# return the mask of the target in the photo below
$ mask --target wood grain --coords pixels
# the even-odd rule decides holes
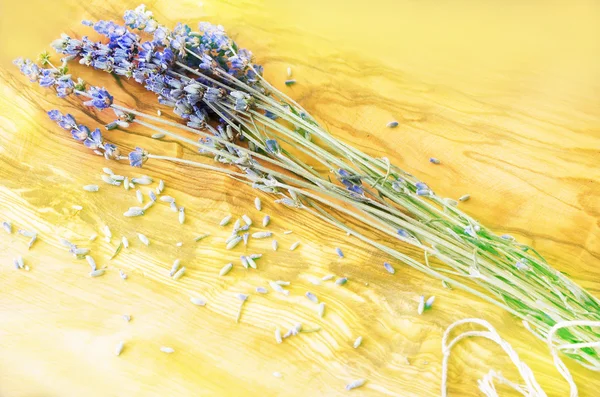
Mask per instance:
[[[63,31],[85,35],[80,19],[118,19],[124,9],[138,5],[130,1],[0,1],[0,219],[10,220],[18,228],[38,230],[41,240],[28,252],[25,239],[15,234],[0,237],[0,396],[343,395],[345,384],[358,377],[369,380],[355,395],[439,396],[442,332],[452,321],[467,317],[482,317],[491,322],[529,364],[550,396],[567,396],[567,386],[551,364],[550,352],[509,314],[458,291],[442,289],[440,283],[397,263],[395,276],[384,271],[382,264],[388,257],[301,212],[283,211],[263,195],[263,212],[253,209],[255,191],[221,175],[170,164],[149,162],[143,173],[166,181],[167,193],[187,208],[187,222],[182,226],[166,206],[156,206],[142,219],[123,219],[122,212],[136,201],[132,192],[103,186],[98,193],[85,193],[80,186],[99,182],[100,169],[109,164],[86,151],[46,118],[45,110],[65,108],[90,126],[109,121],[110,115],[84,111],[75,100],[67,103],[28,83],[9,62],[17,56],[34,57]],[[207,20],[223,24],[242,46],[250,48],[265,67],[267,79],[293,96],[340,138],[368,152],[385,157],[429,182],[441,196],[456,197],[469,192],[468,212],[499,233],[511,233],[543,253],[548,261],[599,297],[600,293],[600,42],[600,8],[596,2],[506,4],[491,2],[422,3],[375,0],[369,2],[244,0],[195,2],[187,1],[147,3],[163,22]],[[514,380],[517,374],[499,348],[483,341],[466,341],[455,350],[450,373],[450,395],[477,396],[476,380],[493,367]],[[281,250],[271,253],[269,240],[251,242],[246,250],[226,251],[222,242],[230,234],[217,223],[226,214],[249,214],[255,222],[268,213]],[[75,67],[75,73],[112,91],[119,101],[155,113],[155,99],[133,84]],[[109,139],[128,149],[140,145],[167,155],[191,158],[195,154],[172,140],[153,141],[148,131],[138,127],[129,132],[109,131]],[[105,277],[89,279],[87,264],[73,259],[58,243],[59,236],[91,247],[100,266],[109,266]],[[116,237],[127,235],[133,246],[109,262],[116,243],[84,242],[106,223]],[[600,383],[597,375],[570,363],[582,396],[595,396]],[[273,334],[276,326],[286,329],[299,322],[322,331],[296,336],[277,346]],[[292,281],[290,298],[272,292],[264,296],[253,293],[255,287],[277,279]],[[257,271],[246,271],[237,265],[241,252],[264,252]],[[419,294],[436,295],[435,309],[419,317],[416,310]],[[189,271],[177,283],[166,276],[174,258],[180,258]],[[348,277],[351,281],[344,287],[309,282],[330,273]],[[317,318],[315,305],[302,296],[309,289],[328,305],[324,319]],[[238,325],[234,322],[239,293],[251,293]],[[22,254],[31,272],[14,271],[11,260]],[[291,88],[284,87],[285,70],[290,64],[298,84]],[[228,261],[237,264],[227,277],[218,277],[218,270]],[[135,238],[136,231],[149,235],[152,244],[145,248]],[[188,301],[192,295],[207,298],[207,307],[196,307]],[[136,175],[132,168],[110,164],[117,174]],[[120,358],[112,354],[119,340],[127,342]],[[208,231],[212,236],[196,244],[192,238]],[[396,130],[384,128],[392,118],[401,122]],[[286,248],[297,239],[303,243],[294,253]],[[176,349],[172,356],[159,352],[161,345]],[[354,350],[351,343],[362,334],[363,346]],[[431,155],[443,160],[439,167],[427,162]],[[119,279],[118,268],[130,274],[127,282]],[[342,247],[346,258],[336,258],[334,247]],[[124,313],[132,314],[131,324],[121,320]],[[283,374],[282,380],[271,376],[275,370]],[[72,205],[83,205],[81,213],[71,209]]]

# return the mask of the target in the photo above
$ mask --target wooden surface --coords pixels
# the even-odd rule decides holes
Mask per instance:
[[[63,31],[85,35],[80,19],[117,19],[134,1],[18,1],[0,0],[0,220],[11,220],[16,228],[38,230],[41,240],[28,252],[25,238],[0,232],[0,396],[189,396],[343,395],[345,384],[360,377],[369,381],[352,395],[439,396],[442,332],[452,321],[478,315],[491,322],[529,364],[550,396],[566,396],[567,386],[554,368],[547,347],[527,332],[513,316],[458,291],[443,290],[440,283],[397,263],[395,276],[385,272],[381,263],[389,258],[305,214],[282,209],[264,199],[262,214],[253,208],[254,191],[220,175],[151,161],[142,172],[167,183],[166,191],[188,210],[184,226],[166,206],[156,206],[143,219],[125,219],[120,214],[136,202],[133,192],[101,185],[100,193],[85,193],[80,186],[97,182],[103,166],[130,177],[139,174],[129,167],[112,165],[85,150],[48,119],[44,112],[56,107],[68,110],[91,126],[111,120],[108,114],[87,113],[28,83],[9,62],[17,56],[34,57]],[[550,263],[600,297],[600,7],[597,2],[423,2],[386,0],[356,1],[205,0],[203,7],[194,1],[159,1],[147,3],[162,22],[209,20],[221,24],[265,66],[267,79],[288,92],[341,138],[369,152],[384,156],[427,181],[441,196],[456,197],[469,192],[473,198],[460,206],[499,233],[511,233],[543,253]],[[499,348],[483,341],[464,341],[455,351],[450,370],[450,395],[479,396],[475,381],[492,367],[515,379],[515,372]],[[264,254],[257,271],[245,271],[237,261],[244,249],[224,250],[222,242],[230,232],[215,225],[227,214],[248,214],[257,222],[268,213],[281,250],[272,253],[269,241],[251,242],[246,252]],[[76,68],[74,72],[110,89],[118,101],[156,112],[155,99],[130,82],[119,88],[111,77]],[[191,151],[172,141],[150,141],[150,132],[136,127],[129,133],[114,130],[106,135],[127,149],[139,145],[167,155],[193,157]],[[58,242],[60,236],[90,247],[99,265],[108,267],[106,276],[90,279],[86,262],[74,260]],[[582,397],[598,395],[599,376],[570,363]],[[276,325],[285,330],[298,321],[322,331],[299,335],[277,346],[273,335]],[[276,294],[256,295],[253,288],[276,279],[292,281],[290,298]],[[330,274],[350,277],[347,286],[311,285],[310,279]],[[181,258],[188,271],[180,281],[172,281],[166,274],[174,258]],[[116,237],[110,245],[100,238],[88,245],[86,239],[107,223]],[[434,309],[418,317],[417,302],[420,294],[437,296]],[[323,320],[317,318],[315,305],[302,296],[309,289],[328,305]],[[239,293],[251,293],[239,324],[234,323]],[[133,243],[115,259],[108,260],[122,234]],[[11,259],[22,254],[32,271],[15,271]],[[282,85],[288,65],[299,83],[290,89]],[[233,260],[235,268],[227,277],[218,277],[219,268]],[[190,295],[208,299],[206,308],[191,305]],[[149,236],[152,244],[145,248],[135,237],[137,231]],[[120,358],[113,353],[119,340],[127,342]],[[194,244],[193,237],[209,231],[211,237]],[[297,239],[303,243],[293,254],[286,249]],[[396,130],[384,128],[394,118],[401,122]],[[362,334],[363,346],[354,350],[351,343]],[[334,247],[342,247],[347,258],[337,259]],[[173,346],[175,354],[160,353],[160,346]],[[119,279],[118,268],[130,274],[127,282]],[[442,160],[440,167],[427,162],[432,155]],[[131,313],[130,324],[120,317]]]

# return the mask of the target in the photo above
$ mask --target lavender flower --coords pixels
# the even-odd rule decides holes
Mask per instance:
[[[102,136],[100,131],[97,127],[92,133],[87,135],[89,136],[84,140],[83,144],[88,148],[93,150],[98,149],[103,147],[103,145]]]
[[[147,159],[147,152],[142,149],[143,148],[136,147],[135,151],[129,153],[128,157],[129,159],[130,165],[134,167],[142,167],[142,165]]]
[[[110,95],[106,89],[97,87],[92,87],[87,91],[92,97],[92,99],[83,103],[85,104],[83,105],[95,107],[100,110],[107,108],[111,106],[113,102],[113,96]]]

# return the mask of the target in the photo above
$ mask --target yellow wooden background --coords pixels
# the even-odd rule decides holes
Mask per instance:
[[[263,214],[252,208],[256,192],[222,176],[183,167],[149,162],[143,173],[165,180],[168,193],[187,209],[187,222],[182,226],[165,206],[155,206],[143,219],[124,219],[120,213],[136,202],[133,193],[103,185],[98,178],[104,165],[123,175],[136,176],[134,169],[110,164],[91,154],[48,119],[44,112],[58,106],[92,126],[111,120],[109,114],[85,112],[28,83],[9,62],[17,56],[34,57],[62,32],[85,35],[80,19],[119,19],[125,9],[138,4],[130,1],[0,0],[0,220],[10,220],[18,228],[38,230],[41,240],[28,252],[25,238],[0,232],[0,396],[192,396],[342,395],[346,383],[360,377],[370,381],[353,395],[439,396],[442,332],[452,321],[478,315],[491,322],[522,356],[551,396],[567,396],[567,386],[552,365],[547,347],[524,330],[516,318],[459,291],[443,289],[440,283],[395,262],[396,276],[385,273],[381,263],[389,258],[303,213],[283,210],[263,197]],[[541,251],[552,264],[600,297],[600,4],[595,1],[549,2],[372,0],[368,1],[326,0],[244,0],[164,1],[147,2],[162,22],[207,20],[223,24],[237,41],[254,52],[268,79],[298,100],[338,136],[371,153],[386,157],[429,182],[439,195],[454,197],[469,193],[473,198],[460,206],[499,233],[510,233]],[[484,341],[466,341],[456,349],[450,369],[450,395],[479,396],[475,381],[492,367],[515,379],[515,372],[498,347]],[[215,225],[228,213],[238,216],[247,213],[257,222],[268,213],[281,250],[272,253],[269,241],[251,242],[246,252],[265,252],[257,271],[241,270],[237,260],[244,248],[226,251],[222,242],[230,232]],[[74,72],[110,89],[118,101],[155,113],[155,99],[130,82],[120,87],[108,76],[75,68]],[[112,131],[106,136],[127,149],[139,145],[167,155],[193,157],[191,151],[170,140],[150,141],[150,131],[133,127],[132,132]],[[109,266],[105,277],[89,279],[87,263],[75,260],[57,242],[60,236],[89,247],[100,266]],[[582,396],[597,396],[600,380],[595,374],[570,363]],[[285,330],[298,321],[323,329],[275,344],[273,334],[276,325]],[[254,288],[275,279],[291,280],[291,296],[253,294]],[[347,286],[311,285],[310,280],[330,273],[351,278]],[[180,258],[189,271],[178,283],[165,276],[174,258]],[[328,305],[323,321],[317,317],[314,305],[301,295],[310,289]],[[88,245],[85,240],[107,223],[116,237],[110,245],[100,238]],[[418,295],[436,295],[435,309],[417,316]],[[107,260],[121,235],[128,236],[133,246],[111,261]],[[234,324],[238,292],[251,293],[239,324]],[[32,271],[15,271],[11,260],[21,253]],[[290,89],[283,85],[288,65],[299,83]],[[219,268],[232,260],[236,266],[227,277],[218,277]],[[82,184],[99,183],[102,191],[88,195],[81,188]],[[189,296],[202,296],[209,301],[205,308],[192,306]],[[135,237],[135,231],[143,232],[153,241],[147,249]],[[112,354],[119,340],[127,342],[120,358]],[[195,244],[193,236],[209,231],[213,236]],[[303,243],[293,254],[286,248],[297,239]],[[362,334],[363,346],[353,350],[352,341]],[[161,345],[176,349],[172,356],[159,352]],[[340,261],[333,250],[341,246],[347,257]],[[384,128],[393,118],[401,123],[395,130]],[[125,283],[117,276],[119,267],[130,275]],[[430,155],[444,163],[436,167],[428,162]],[[121,320],[124,313],[132,314],[131,324]],[[78,214],[71,206],[84,206]]]

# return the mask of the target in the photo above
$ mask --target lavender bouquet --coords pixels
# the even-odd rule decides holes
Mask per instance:
[[[129,162],[132,167],[142,167],[146,161],[171,161],[226,174],[255,188],[273,195],[277,202],[294,210],[305,211],[341,229],[406,264],[505,309],[520,319],[529,330],[551,346],[554,359],[564,377],[570,378],[558,352],[593,370],[600,371],[600,329],[600,301],[548,264],[536,250],[518,242],[509,235],[498,236],[458,208],[458,201],[437,196],[429,185],[394,165],[386,158],[373,157],[333,136],[296,102],[275,88],[262,77],[262,67],[254,63],[250,51],[238,47],[221,26],[200,22],[197,32],[183,23],[170,28],[159,23],[144,5],[125,12],[123,25],[111,21],[83,22],[105,38],[99,41],[63,35],[51,45],[62,57],[60,66],[53,65],[48,54],[41,54],[40,65],[28,60],[15,60],[16,65],[33,82],[56,91],[60,98],[72,96],[83,99],[83,106],[115,113],[115,120],[105,126],[107,131],[137,123],[162,136],[166,135],[198,149],[197,159],[191,160],[165,156],[138,148],[125,155],[97,129],[92,130],[76,122],[72,116],[51,110],[49,116],[88,148],[109,160]],[[123,106],[104,88],[89,86],[80,79],[74,80],[68,71],[68,62],[77,62],[95,69],[132,80],[156,94],[159,103],[170,108],[183,122],[177,123]],[[418,261],[401,251],[406,244],[423,250],[423,261]]]

